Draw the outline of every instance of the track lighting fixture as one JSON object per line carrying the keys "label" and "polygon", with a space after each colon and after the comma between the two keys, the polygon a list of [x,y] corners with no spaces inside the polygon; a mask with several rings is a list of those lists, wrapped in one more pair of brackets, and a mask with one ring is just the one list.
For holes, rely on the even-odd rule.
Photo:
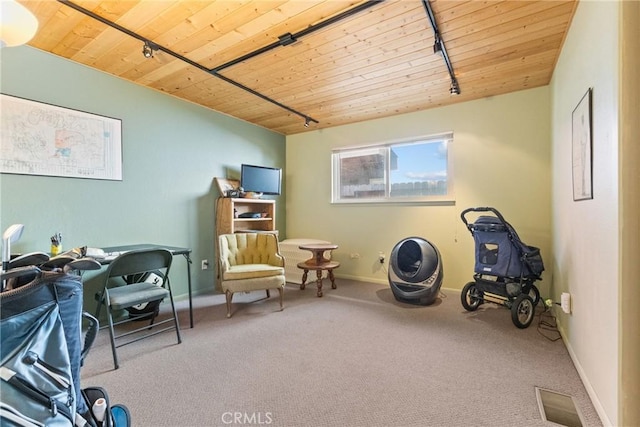
{"label": "track lighting fixture", "polygon": [[[296,42],[299,38],[353,15],[378,4],[381,0],[369,0],[353,8],[304,29],[295,34],[287,33],[278,37],[278,41],[216,67],[208,68],[166,47],[153,43],[142,36],[79,5],[70,0],[56,0],[85,15],[140,41],[144,42],[142,53],[145,58],[152,58],[155,51],[161,51],[165,54],[184,62],[253,95],[305,119],[304,125],[308,128],[311,122],[319,123],[319,121],[305,114],[264,95],[225,76],[219,73],[224,69],[270,50],[279,46],[286,46]],[[0,0],[3,6],[2,11],[4,13],[4,6],[9,0]],[[2,27],[3,32],[0,36],[4,36],[4,27]]]}
{"label": "track lighting fixture", "polygon": [[152,58],[153,56],[153,50],[157,50],[157,46],[154,45],[148,41],[145,41],[144,45],[142,49],[142,52],[145,58]]}
{"label": "track lighting fixture", "polygon": [[450,93],[453,95],[458,95],[461,93],[460,88],[456,79],[452,64],[449,57],[444,41],[441,36],[433,11],[431,7],[430,0],[422,0],[426,12],[434,33],[434,43],[433,48],[434,54],[441,54],[448,71],[451,80]]}
{"label": "track lighting fixture", "polygon": [[452,80],[450,88],[450,93],[453,95],[458,95],[460,94],[460,90],[458,86],[457,81],[453,80]]}
{"label": "track lighting fixture", "polygon": [[304,118],[304,127],[307,128],[309,127],[312,122],[317,124],[319,121],[309,116],[305,115]]}
{"label": "track lighting fixture", "polygon": [[442,41],[438,35],[436,35],[435,41],[433,46],[433,50],[434,54],[442,54],[443,49],[442,48]]}

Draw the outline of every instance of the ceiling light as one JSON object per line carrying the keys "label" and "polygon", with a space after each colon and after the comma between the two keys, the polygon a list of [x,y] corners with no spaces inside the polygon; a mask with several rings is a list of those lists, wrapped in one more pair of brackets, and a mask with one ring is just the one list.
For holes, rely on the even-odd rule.
{"label": "ceiling light", "polygon": [[[128,29],[70,1],[58,0],[69,7],[81,13],[113,28],[138,40],[144,42],[142,53],[145,58],[152,58],[154,51],[160,51],[164,54],[169,55],[234,86],[288,111],[298,116],[305,118],[305,123],[307,127],[311,122],[319,123],[317,120],[270,98],[242,84],[222,75],[219,73],[222,69],[238,63],[256,55],[260,52],[265,52],[273,47],[270,46],[264,47],[241,57],[228,62],[218,67],[210,68],[191,60],[180,54],[170,49],[154,43],[146,39],[142,36]],[[341,19],[347,16],[360,11],[377,4],[376,0],[372,2],[364,2],[363,4],[306,29],[296,34],[301,35],[306,34],[313,30],[319,29],[335,21],[338,16]],[[288,33],[280,37],[281,42],[286,45],[294,42],[296,37]],[[276,47],[280,43],[275,43]]]}
{"label": "ceiling light", "polygon": [[434,35],[434,43],[433,47],[434,53],[438,53],[441,54],[447,68],[451,80],[450,93],[453,95],[458,95],[461,93],[455,75],[444,41],[441,37],[433,11],[431,7],[430,0],[422,0],[429,20],[433,29]]}
{"label": "ceiling light", "polygon": [[157,48],[157,47],[149,42],[150,41],[145,41],[144,45],[142,49],[142,52],[145,58],[152,58],[153,56],[153,51],[158,49]]}
{"label": "ceiling light", "polygon": [[442,48],[442,41],[439,36],[436,35],[435,41],[433,47],[433,49],[434,53],[438,53],[442,54],[443,49]]}
{"label": "ceiling light", "polygon": [[304,125],[305,127],[309,127],[310,123],[310,119],[309,117],[305,117],[305,121]]}
{"label": "ceiling light", "polygon": [[37,19],[27,8],[13,0],[2,0],[0,3],[0,47],[11,47],[25,44],[31,40],[37,31],[38,25]]}

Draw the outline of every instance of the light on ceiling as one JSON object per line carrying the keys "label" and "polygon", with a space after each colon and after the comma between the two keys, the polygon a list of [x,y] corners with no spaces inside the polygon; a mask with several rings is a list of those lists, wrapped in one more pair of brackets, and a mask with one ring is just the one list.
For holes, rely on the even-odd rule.
{"label": "light on ceiling", "polygon": [[154,57],[154,53],[160,50],[160,46],[150,41],[146,40],[145,39],[144,44],[142,50],[143,56],[146,58],[152,58]]}
{"label": "light on ceiling", "polygon": [[153,45],[149,42],[147,41],[146,40],[142,49],[142,52],[145,58],[152,58],[153,56],[153,51],[158,49],[154,49],[155,45]]}
{"label": "light on ceiling", "polygon": [[310,119],[309,117],[305,117],[305,121],[304,125],[305,127],[309,127],[310,123]]}
{"label": "light on ceiling", "polygon": [[436,35],[433,47],[433,52],[436,54],[443,54],[442,43],[443,43],[439,36],[437,35]]}
{"label": "light on ceiling", "polygon": [[13,0],[1,0],[0,5],[0,47],[8,47],[17,46],[25,44],[31,40],[35,34],[38,28],[38,23],[37,19],[27,8]]}

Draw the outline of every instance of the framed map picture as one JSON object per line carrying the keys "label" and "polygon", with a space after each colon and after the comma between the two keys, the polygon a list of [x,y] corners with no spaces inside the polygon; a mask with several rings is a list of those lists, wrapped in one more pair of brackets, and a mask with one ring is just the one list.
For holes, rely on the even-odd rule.
{"label": "framed map picture", "polygon": [[573,201],[593,199],[592,180],[592,121],[591,116],[592,110],[591,105],[592,89],[589,88],[572,113],[572,167],[573,189]]}
{"label": "framed map picture", "polygon": [[0,132],[2,139],[0,146],[0,173],[38,175],[109,180],[122,180],[122,132],[121,120],[25,99],[0,93]]}

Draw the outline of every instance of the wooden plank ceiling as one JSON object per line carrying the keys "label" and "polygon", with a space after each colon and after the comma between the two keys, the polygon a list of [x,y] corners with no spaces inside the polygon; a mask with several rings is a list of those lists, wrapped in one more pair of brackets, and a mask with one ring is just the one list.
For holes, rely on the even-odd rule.
{"label": "wooden plank ceiling", "polygon": [[[141,39],[113,28],[58,1],[18,0],[38,16],[39,30],[29,45],[82,64],[264,127],[285,135],[410,112],[541,86],[548,84],[578,0],[515,1],[481,0],[431,0],[431,6],[461,91],[460,95],[450,95],[451,79],[442,55],[434,53],[434,33],[422,0],[387,0],[297,39],[295,43],[277,47],[216,72],[207,71],[278,41],[280,35],[298,33],[365,2],[358,0],[318,0],[120,1],[72,0],[76,4],[138,35]],[[151,58],[145,58],[142,53],[144,38],[161,47]],[[289,108],[294,112],[230,83],[228,78]],[[178,59],[166,51],[176,53],[192,62]],[[311,118],[310,126],[304,127],[305,115]]]}

